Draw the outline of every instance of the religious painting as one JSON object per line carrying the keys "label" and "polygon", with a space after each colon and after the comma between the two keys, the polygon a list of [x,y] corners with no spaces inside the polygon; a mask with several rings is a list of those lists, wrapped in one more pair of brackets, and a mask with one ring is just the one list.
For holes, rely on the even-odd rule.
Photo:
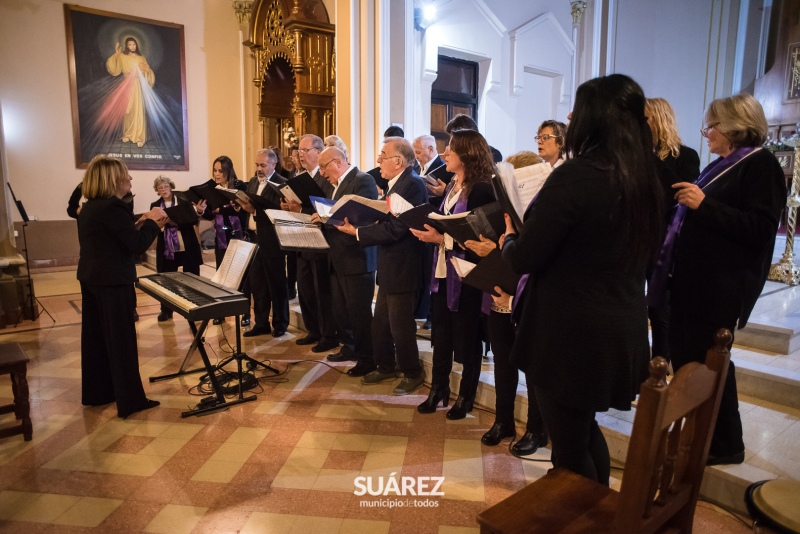
{"label": "religious painting", "polygon": [[787,57],[786,79],[785,102],[796,101],[800,100],[800,43],[793,43],[789,45]]}
{"label": "religious painting", "polygon": [[84,169],[95,155],[102,154],[119,158],[131,169],[189,170],[184,39],[183,25],[163,22],[69,5],[65,5],[65,12],[76,165]]}

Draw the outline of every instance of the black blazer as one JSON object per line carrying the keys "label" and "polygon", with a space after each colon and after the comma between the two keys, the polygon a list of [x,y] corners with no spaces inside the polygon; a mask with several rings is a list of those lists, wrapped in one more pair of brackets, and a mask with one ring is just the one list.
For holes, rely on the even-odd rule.
{"label": "black blazer", "polygon": [[675,190],[671,188],[675,183],[686,182],[693,183],[699,175],[700,171],[699,167],[700,163],[698,153],[694,150],[688,147],[681,145],[679,149],[679,153],[676,158],[669,154],[663,161],[656,155],[656,169],[658,178],[663,190],[665,203],[665,213],[668,221],[671,220],[672,209],[676,204],[674,198]]}
{"label": "black blazer", "polygon": [[[274,258],[283,256],[285,254],[281,249],[274,227],[263,209],[257,208],[254,215],[249,214],[245,221],[245,229],[248,229],[249,218],[253,216],[256,224],[257,240],[259,247],[259,253],[266,257]],[[257,193],[259,184],[258,178],[254,176],[249,180],[246,191],[253,194]],[[268,180],[278,185],[286,183],[287,179],[275,172]],[[269,186],[266,186],[262,192],[261,196],[268,199],[268,190]],[[272,202],[268,209],[280,209],[280,204]]]}
{"label": "black blazer", "polygon": [[[198,268],[203,263],[202,252],[195,228],[196,224],[179,225],[178,228],[184,243],[185,250],[183,265],[185,270]],[[165,248],[164,231],[167,227],[158,234],[156,254],[157,272],[163,272]],[[173,194],[179,203],[190,202],[187,198],[175,192]],[[161,207],[161,200],[160,198],[150,204],[150,208]]]}
{"label": "black blazer", "polygon": [[[449,184],[454,174],[446,170],[446,164],[438,154],[435,159],[432,160],[428,168],[428,175],[440,179],[444,184]],[[430,197],[431,204],[438,208],[441,203],[443,197],[440,196],[436,197]]]}
{"label": "black blazer", "polygon": [[[388,219],[373,225],[359,228],[358,233],[359,242],[362,247],[377,245],[377,280],[381,290],[391,293],[402,293],[421,289],[424,284],[422,262],[425,244],[413,236],[406,225],[396,217],[390,215]],[[408,166],[386,196],[397,193],[414,207],[427,202],[427,189],[422,179]]]}
{"label": "black blazer", "polygon": [[80,247],[80,256],[77,273],[78,280],[86,284],[106,286],[111,285],[133,285],[137,278],[135,267],[136,256],[144,253],[160,233],[158,225],[152,220],[145,220],[140,229],[136,228],[131,218],[129,205],[116,197],[98,199],[91,199],[84,204],[78,217],[78,231]]}
{"label": "black blazer", "polygon": [[703,189],[705,198],[696,210],[688,210],[677,243],[672,273],[670,302],[684,309],[701,314],[708,320],[717,320],[721,325],[737,322],[740,329],[744,327],[763,287],[769,271],[779,219],[786,200],[786,182],[780,165],[775,157],[767,150],[759,148]]}
{"label": "black blazer", "polygon": [[614,215],[620,197],[610,174],[594,166],[583,156],[567,161],[553,170],[533,203],[527,209],[521,234],[506,236],[502,255],[519,274],[531,274],[526,286],[518,330],[511,357],[532,383],[542,388],[562,405],[603,412],[610,407],[629,410],[649,361],[647,310],[645,299],[645,264],[628,271],[628,249],[619,218]]}
{"label": "black blazer", "polygon": [[[326,227],[324,232],[330,247],[328,258],[331,265],[340,275],[351,275],[375,272],[377,266],[375,246],[361,247],[355,237],[341,232],[335,228]],[[374,179],[366,173],[359,171],[357,167],[353,167],[340,184],[333,198],[337,200],[346,194],[354,194],[370,199],[378,199],[378,194]]]}

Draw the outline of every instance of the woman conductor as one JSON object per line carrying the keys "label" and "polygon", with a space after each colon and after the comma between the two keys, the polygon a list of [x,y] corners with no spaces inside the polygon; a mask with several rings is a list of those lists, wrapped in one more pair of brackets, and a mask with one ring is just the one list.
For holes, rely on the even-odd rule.
{"label": "woman conductor", "polygon": [[137,228],[131,218],[128,206],[121,200],[131,189],[131,178],[125,165],[120,160],[98,155],[89,164],[82,183],[83,194],[88,200],[82,207],[79,217],[80,256],[77,274],[81,286],[82,298],[81,364],[82,372],[82,404],[89,406],[100,406],[116,401],[119,416],[125,418],[138,411],[158,406],[158,402],[146,398],[139,373],[137,342],[134,319],[133,289],[136,279],[135,256],[144,252],[158,235],[168,218],[161,208],[155,207],[141,217],[141,228]]}

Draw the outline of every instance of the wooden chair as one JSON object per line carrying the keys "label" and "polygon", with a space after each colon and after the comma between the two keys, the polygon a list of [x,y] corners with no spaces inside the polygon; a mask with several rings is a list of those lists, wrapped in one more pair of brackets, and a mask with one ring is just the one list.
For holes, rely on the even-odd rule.
{"label": "wooden chair", "polygon": [[730,359],[727,347],[732,339],[730,331],[722,329],[715,334],[715,346],[708,351],[705,364],[693,362],[681,367],[668,386],[665,380],[668,362],[659,356],[650,362],[650,377],[641,386],[620,493],[565,469],[554,469],[535,482],[478,515],[482,534],[585,532],[647,533],[660,531],[677,532],[692,532],[693,517]]}
{"label": "wooden chair", "polygon": [[24,440],[29,442],[32,438],[32,425],[30,416],[29,390],[26,375],[28,358],[21,347],[16,343],[0,344],[0,375],[9,374],[12,382],[13,403],[8,405],[0,406],[0,414],[14,413],[17,420],[21,420],[21,424],[8,427],[0,428],[0,438],[23,433]]}

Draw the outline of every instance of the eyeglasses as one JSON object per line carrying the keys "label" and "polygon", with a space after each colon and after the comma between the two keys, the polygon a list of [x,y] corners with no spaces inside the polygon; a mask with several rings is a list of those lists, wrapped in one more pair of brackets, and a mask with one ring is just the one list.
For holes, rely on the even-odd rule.
{"label": "eyeglasses", "polygon": [[710,130],[720,124],[720,122],[715,122],[700,130],[703,137],[707,138]]}
{"label": "eyeglasses", "polygon": [[312,148],[308,149],[297,149],[297,152],[303,154],[304,154],[310,151],[311,150],[320,150],[312,146]]}
{"label": "eyeglasses", "polygon": [[546,134],[542,135],[533,136],[536,141],[543,140],[541,141],[546,141],[552,138],[557,139],[561,138],[561,136],[557,135],[549,134]]}
{"label": "eyeglasses", "polygon": [[323,170],[331,163],[335,161],[339,161],[336,159],[332,159],[325,163],[319,163],[319,167],[322,171]]}
{"label": "eyeglasses", "polygon": [[392,158],[396,158],[401,159],[401,157],[397,155],[393,155],[391,156],[381,153],[377,158],[379,162],[385,160]]}

